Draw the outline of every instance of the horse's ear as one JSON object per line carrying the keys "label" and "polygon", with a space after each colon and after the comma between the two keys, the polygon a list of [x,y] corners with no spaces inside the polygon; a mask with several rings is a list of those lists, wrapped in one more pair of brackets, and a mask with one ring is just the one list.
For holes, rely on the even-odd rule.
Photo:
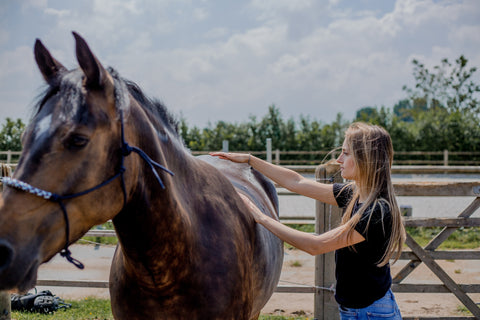
{"label": "horse's ear", "polygon": [[79,35],[75,32],[72,32],[75,38],[76,42],[76,53],[79,64],[85,75],[85,84],[88,88],[95,89],[101,88],[110,82],[105,69],[104,68],[92,52],[89,47],[85,40]]}
{"label": "horse's ear", "polygon": [[38,38],[35,43],[34,49],[34,53],[37,64],[43,76],[47,83],[52,84],[55,80],[60,72],[66,71],[66,68],[62,64],[52,57],[50,53]]}

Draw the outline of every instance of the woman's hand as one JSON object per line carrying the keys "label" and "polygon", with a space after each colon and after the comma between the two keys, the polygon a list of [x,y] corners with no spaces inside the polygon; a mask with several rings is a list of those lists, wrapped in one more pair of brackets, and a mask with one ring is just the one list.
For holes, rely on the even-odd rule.
{"label": "woman's hand", "polygon": [[240,163],[248,163],[251,158],[251,154],[233,153],[217,152],[213,152],[209,155],[218,157],[221,159],[229,160],[233,162]]}
{"label": "woman's hand", "polygon": [[241,193],[238,193],[246,205],[256,222],[260,222],[265,216],[264,215],[259,209],[257,206],[255,206],[253,202],[245,195]]}

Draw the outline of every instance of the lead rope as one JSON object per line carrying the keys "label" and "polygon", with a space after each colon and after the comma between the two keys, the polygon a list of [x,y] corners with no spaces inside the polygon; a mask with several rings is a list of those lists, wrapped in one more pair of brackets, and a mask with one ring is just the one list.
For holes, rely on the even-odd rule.
{"label": "lead rope", "polygon": [[126,169],[124,165],[124,159],[133,152],[137,153],[149,166],[153,172],[162,189],[166,188],[155,167],[159,168],[172,176],[175,174],[162,165],[154,161],[142,150],[136,147],[132,147],[125,141],[124,134],[124,127],[122,110],[120,110],[122,152],[121,165],[118,173],[112,177],[96,186],[78,193],[61,196],[57,194],[34,187],[25,182],[7,177],[2,178],[2,183],[7,186],[24,191],[45,199],[59,204],[65,220],[66,240],[64,248],[60,251],[60,255],[65,258],[79,269],[84,269],[84,264],[71,256],[71,252],[68,248],[70,244],[69,240],[70,234],[69,220],[66,208],[63,201],[85,195],[102,187],[108,184],[119,177],[121,178],[121,185],[124,203],[122,209],[122,211],[127,202],[127,194],[124,176]]}

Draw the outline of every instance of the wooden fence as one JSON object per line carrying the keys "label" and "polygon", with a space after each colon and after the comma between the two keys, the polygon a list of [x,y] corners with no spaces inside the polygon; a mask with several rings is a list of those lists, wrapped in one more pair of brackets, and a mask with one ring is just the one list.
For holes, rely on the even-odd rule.
{"label": "wooden fence", "polygon": [[[395,151],[394,165],[438,165],[449,166],[456,165],[465,166],[469,165],[476,166],[480,166],[480,152],[456,152],[445,150],[441,151]],[[237,152],[246,152],[269,160],[278,165],[314,165],[336,157],[339,152],[325,151],[289,151],[271,150],[267,149],[266,151],[234,151]],[[0,151],[0,161],[9,164],[13,164],[17,163],[21,153],[20,151],[12,151]],[[192,154],[197,155],[209,154],[209,151],[192,151]]]}
{"label": "wooden fence", "polygon": [[[480,152],[476,152],[452,151],[445,150],[441,151],[395,151],[394,160],[394,165],[441,165],[445,166],[458,165],[462,166],[469,165],[476,166],[480,165]],[[284,151],[276,150],[272,151],[267,149],[266,151],[233,151],[238,152],[250,153],[265,159],[271,159],[274,164],[281,165],[300,165],[324,163],[331,159],[333,159],[339,155],[339,151]],[[196,155],[207,154],[207,151],[193,151],[192,154]]]}
{"label": "wooden fence", "polygon": [[21,151],[13,151],[9,150],[7,151],[0,151],[0,162],[2,162],[6,164],[12,164],[17,163],[19,158],[21,154]]}
{"label": "wooden fence", "polygon": [[[411,249],[403,251],[400,259],[409,261],[404,268],[393,276],[393,292],[422,293],[438,293],[453,294],[472,313],[474,317],[404,317],[405,320],[442,319],[447,320],[480,319],[480,310],[477,304],[467,295],[473,293],[480,293],[480,284],[457,284],[441,267],[435,260],[462,259],[480,259],[480,251],[435,251],[444,240],[456,230],[461,227],[480,227],[480,218],[472,218],[473,213],[480,207],[480,181],[478,182],[437,182],[413,183],[409,182],[395,183],[394,185],[397,196],[423,196],[427,197],[458,196],[465,196],[472,197],[472,203],[454,218],[417,218],[405,217],[404,224],[408,227],[443,227],[442,231],[424,247],[415,242],[411,236],[407,235],[406,245]],[[314,294],[314,307],[315,319],[333,320],[339,318],[337,305],[334,298],[333,288],[335,284],[334,261],[334,252],[315,257],[315,286],[278,286],[275,292],[294,293],[305,293]],[[327,231],[338,225],[341,215],[340,209],[320,202],[316,202],[315,220],[309,221],[315,224],[315,233],[321,233]],[[409,274],[423,262],[443,283],[439,285],[425,284],[410,284],[402,283]],[[108,288],[108,281],[37,280],[37,285],[44,286],[84,287],[95,288]],[[338,164],[318,166],[315,175],[317,181],[328,182],[339,182]],[[113,230],[92,230],[85,235],[99,237],[116,237]],[[283,223],[302,223],[302,221],[287,218]],[[296,195],[288,192],[283,192],[278,195]],[[309,223],[303,219],[303,223]]]}
{"label": "wooden fence", "polygon": [[[472,202],[455,218],[420,218],[404,217],[404,223],[405,227],[440,227],[444,228],[425,247],[421,247],[411,236],[407,234],[406,245],[411,249],[403,251],[400,259],[409,261],[404,268],[394,275],[392,288],[394,292],[421,293],[451,293],[472,313],[474,317],[441,317],[441,319],[480,319],[480,309],[467,294],[472,293],[480,293],[480,284],[456,284],[435,260],[464,259],[480,259],[480,251],[435,251],[454,231],[461,227],[480,227],[480,218],[470,218],[480,207],[480,181],[477,182],[425,182],[421,183],[403,182],[394,184],[396,196],[411,196],[440,197],[465,196],[472,197]],[[328,288],[335,284],[334,269],[334,253],[317,256],[316,266],[315,319],[339,319],[337,307],[332,292],[321,288]],[[339,224],[341,213],[339,208],[317,202],[316,207],[316,232],[325,232]],[[423,263],[444,283],[440,285],[422,284],[408,284],[402,283],[410,273]],[[338,165],[319,166],[316,173],[317,181],[329,181],[331,177],[338,181]],[[440,319],[438,318],[404,317],[404,319]]]}

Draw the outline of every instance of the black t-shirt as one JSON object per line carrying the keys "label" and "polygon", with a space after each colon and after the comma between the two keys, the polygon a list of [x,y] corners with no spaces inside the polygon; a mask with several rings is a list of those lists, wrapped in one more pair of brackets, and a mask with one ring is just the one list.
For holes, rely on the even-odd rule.
{"label": "black t-shirt", "polygon": [[[375,301],[383,297],[391,286],[392,281],[389,263],[382,267],[376,265],[381,261],[388,243],[391,233],[391,212],[389,207],[385,202],[381,202],[372,209],[372,206],[365,210],[361,219],[355,227],[355,230],[363,236],[365,240],[353,246],[340,249],[336,251],[336,290],[335,297],[338,303],[346,307],[353,308],[363,308],[369,306]],[[353,192],[349,185],[344,190],[345,184],[334,184],[333,189],[334,195],[338,205],[341,208],[346,208],[351,200]],[[361,204],[356,203],[354,207],[352,216],[356,214],[361,206]],[[367,228],[369,218],[370,222]]]}

